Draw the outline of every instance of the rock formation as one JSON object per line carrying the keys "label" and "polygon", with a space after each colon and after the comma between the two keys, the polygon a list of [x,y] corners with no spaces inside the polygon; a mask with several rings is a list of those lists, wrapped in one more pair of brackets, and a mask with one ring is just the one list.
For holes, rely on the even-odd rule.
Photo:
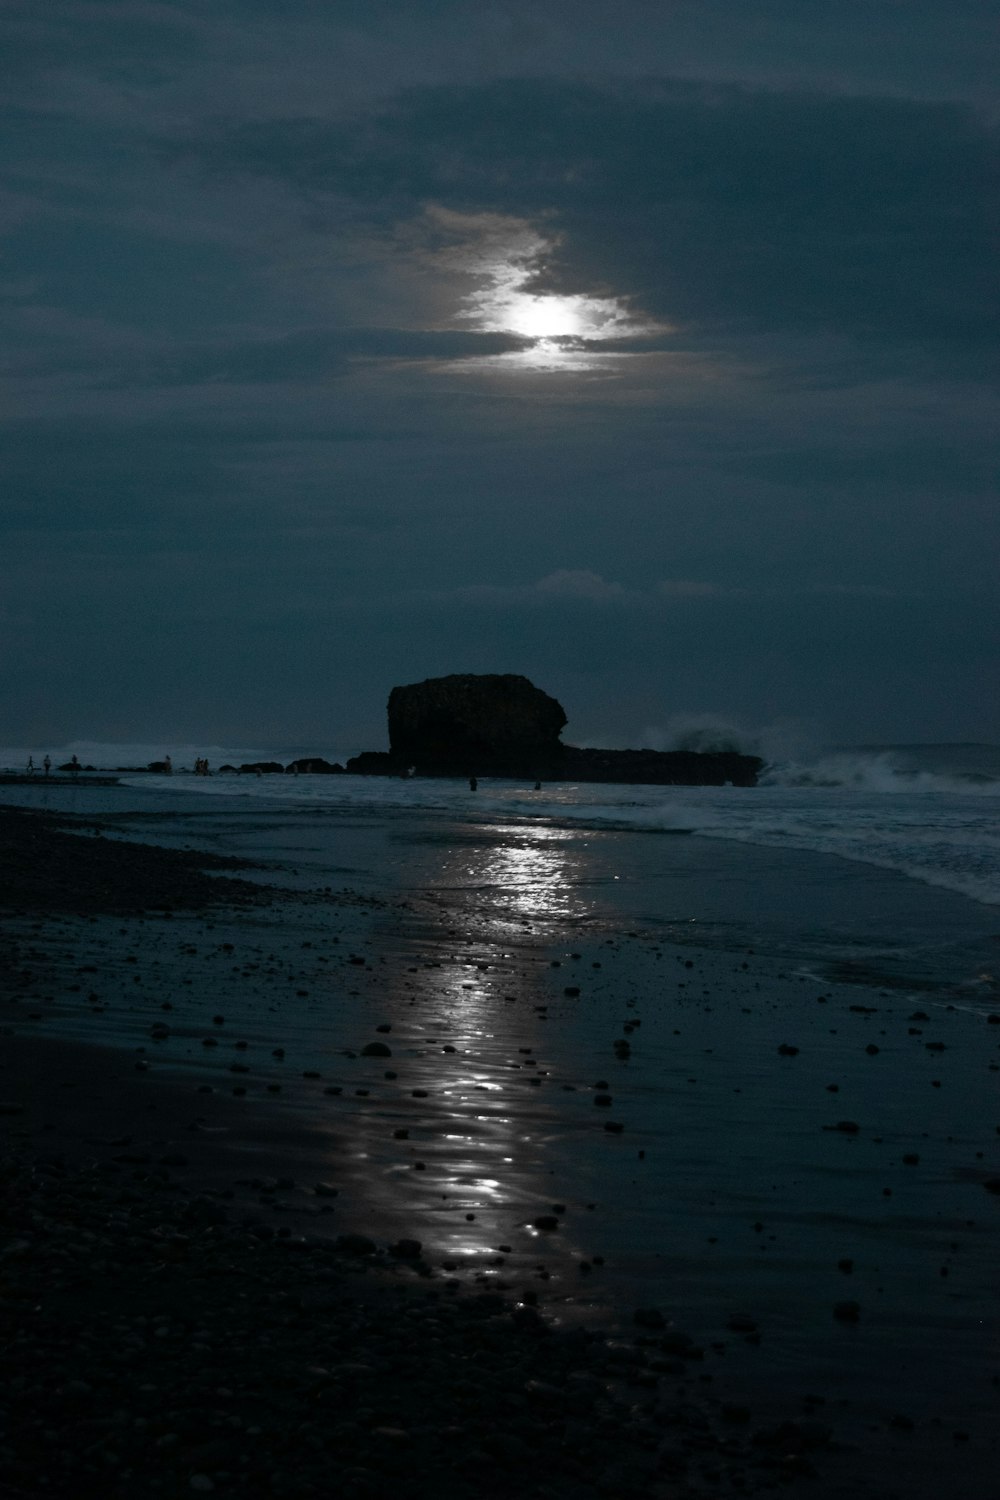
{"label": "rock formation", "polygon": [[602,750],[565,746],[560,769],[560,779],[568,781],[702,786],[715,785],[754,786],[764,763],[760,758],[735,752],[708,752],[636,750]]}
{"label": "rock formation", "polygon": [[389,755],[405,766],[414,765],[418,773],[433,768],[435,773],[476,774],[536,777],[549,772],[561,753],[559,736],[567,718],[560,704],[520,675],[485,675],[452,675],[392,689],[388,702]]}
{"label": "rock formation", "polygon": [[452,675],[392,689],[388,700],[389,752],[365,752],[347,762],[348,773],[371,775],[405,775],[411,770],[423,776],[497,776],[523,779],[675,785],[755,785],[764,761],[756,757],[730,752],[660,752],[649,750],[601,750],[562,745],[559,734],[568,720],[560,704],[520,675]]}
{"label": "rock formation", "polygon": [[340,774],[344,773],[344,767],[338,762],[332,763],[321,757],[308,757],[298,759],[290,763],[285,769],[287,774]]}

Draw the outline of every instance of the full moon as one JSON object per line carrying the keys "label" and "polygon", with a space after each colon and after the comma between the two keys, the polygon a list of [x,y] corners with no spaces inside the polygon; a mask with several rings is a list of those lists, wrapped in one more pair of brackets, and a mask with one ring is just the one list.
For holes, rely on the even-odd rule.
{"label": "full moon", "polygon": [[583,322],[575,298],[552,295],[533,296],[526,294],[517,294],[510,298],[508,306],[508,326],[513,332],[537,339],[579,336],[583,330]]}

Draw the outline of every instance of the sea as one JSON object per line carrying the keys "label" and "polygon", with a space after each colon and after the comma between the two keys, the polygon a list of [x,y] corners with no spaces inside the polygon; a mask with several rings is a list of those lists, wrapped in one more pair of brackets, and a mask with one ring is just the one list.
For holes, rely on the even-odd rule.
{"label": "sea", "polygon": [[[217,767],[264,761],[286,764],[307,753],[343,764],[354,751],[213,746],[113,744],[79,741],[50,751],[57,767],[76,753],[83,766],[115,771],[135,811],[183,814],[185,841],[252,857],[294,855],[296,873],[278,876],[291,883],[359,882],[364,885],[477,889],[515,902],[540,923],[597,920],[604,913],[651,923],[667,936],[731,949],[746,946],[876,980],[991,987],[1000,963],[1000,746],[981,744],[915,744],[834,747],[806,759],[768,763],[756,788],[703,788],[556,783],[543,786],[481,777],[474,793],[464,781],[446,779],[219,773]],[[121,809],[124,794],[105,795],[83,774],[75,789],[8,785],[3,800],[38,806]],[[347,827],[384,839],[377,858],[365,853],[345,871],[344,852]],[[19,773],[39,750],[0,749],[0,768]],[[167,754],[175,767],[168,777],[144,769]],[[194,761],[204,756],[214,772],[208,777],[193,775]],[[459,852],[428,860],[427,849],[454,845]],[[171,839],[153,818],[143,837]]]}

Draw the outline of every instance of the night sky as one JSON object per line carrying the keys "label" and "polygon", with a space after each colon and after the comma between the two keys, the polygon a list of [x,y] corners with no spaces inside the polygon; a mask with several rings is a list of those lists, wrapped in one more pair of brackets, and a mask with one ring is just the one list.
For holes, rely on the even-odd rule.
{"label": "night sky", "polygon": [[2,741],[21,744],[98,739],[381,746],[389,687],[449,672],[522,672],[564,703],[574,743],[666,745],[691,717],[791,727],[821,741],[1000,740],[997,479],[997,5],[986,0],[536,0],[492,4],[415,0],[3,0],[2,13],[0,590]]}

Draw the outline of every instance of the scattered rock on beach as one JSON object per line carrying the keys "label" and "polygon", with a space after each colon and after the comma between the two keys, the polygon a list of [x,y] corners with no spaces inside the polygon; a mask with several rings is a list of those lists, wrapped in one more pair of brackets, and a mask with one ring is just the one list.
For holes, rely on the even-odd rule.
{"label": "scattered rock on beach", "polygon": [[334,1242],[334,1248],[342,1254],[354,1257],[363,1257],[374,1256],[377,1252],[378,1247],[374,1241],[365,1235],[357,1233],[349,1233],[338,1236]]}
{"label": "scattered rock on beach", "polygon": [[637,1308],[633,1314],[633,1324],[644,1329],[659,1330],[666,1327],[666,1321],[660,1309],[653,1307]]}
{"label": "scattered rock on beach", "polygon": [[401,1238],[394,1245],[390,1246],[390,1252],[398,1258],[410,1260],[418,1259],[422,1252],[422,1242],[413,1238]]}

